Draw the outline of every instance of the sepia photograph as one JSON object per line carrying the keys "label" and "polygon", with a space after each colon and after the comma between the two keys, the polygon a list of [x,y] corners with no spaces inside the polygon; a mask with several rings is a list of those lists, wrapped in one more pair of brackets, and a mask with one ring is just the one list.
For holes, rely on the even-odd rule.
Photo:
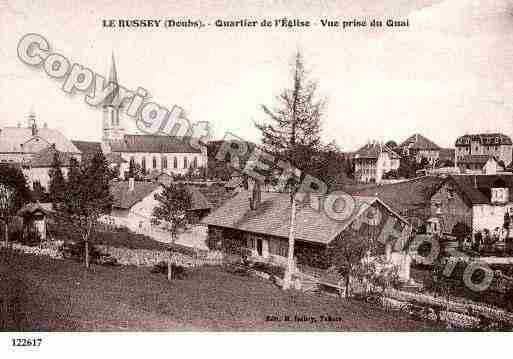
{"label": "sepia photograph", "polygon": [[230,1],[58,1],[0,0],[0,107],[0,329],[9,351],[42,350],[52,333],[117,333],[126,340],[143,331],[171,338],[181,333],[194,343],[214,332],[230,333],[230,340],[253,344],[257,337],[245,337],[243,333],[303,333],[296,343],[315,334],[346,333],[336,338],[374,338],[379,333],[416,333],[421,341],[435,334],[459,336],[463,332],[510,332],[513,325],[513,0],[304,1],[280,0]]}

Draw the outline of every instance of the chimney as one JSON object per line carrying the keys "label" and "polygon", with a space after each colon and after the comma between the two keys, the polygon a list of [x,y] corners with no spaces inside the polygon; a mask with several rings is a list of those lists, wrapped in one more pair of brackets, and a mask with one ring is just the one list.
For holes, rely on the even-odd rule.
{"label": "chimney", "polygon": [[129,177],[128,186],[128,190],[129,192],[134,190],[135,181],[133,177],[131,177],[130,179]]}
{"label": "chimney", "polygon": [[253,179],[249,181],[253,182],[252,183],[251,197],[249,198],[250,204],[250,208],[251,210],[255,210],[259,207],[261,200],[261,186],[259,181]]}

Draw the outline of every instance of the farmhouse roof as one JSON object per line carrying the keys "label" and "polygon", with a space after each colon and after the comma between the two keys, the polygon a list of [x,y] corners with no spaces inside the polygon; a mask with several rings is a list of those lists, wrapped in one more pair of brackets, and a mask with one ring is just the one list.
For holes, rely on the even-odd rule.
{"label": "farmhouse roof", "polygon": [[399,145],[399,147],[403,148],[408,147],[415,150],[440,150],[441,148],[436,144],[435,143],[424,136],[420,134],[414,134],[408,138]]}
{"label": "farmhouse roof", "polygon": [[[129,181],[120,181],[118,182],[112,182],[110,187],[113,198],[113,205],[115,208],[128,209],[152,194],[157,189],[161,188],[161,184],[152,182],[139,182],[141,181],[134,182],[134,190],[129,191]],[[191,206],[190,210],[195,210],[210,209],[211,205],[199,190],[192,186],[185,186],[191,195]]]}
{"label": "farmhouse roof", "polygon": [[513,201],[513,175],[453,175],[448,177],[444,183],[452,183],[465,200],[469,205],[480,204],[490,204],[491,200],[491,189],[496,187],[505,188],[509,188],[509,200]]}
{"label": "farmhouse roof", "polygon": [[[261,201],[256,210],[251,210],[249,204],[250,191],[242,191],[227,201],[213,212],[203,219],[202,223],[210,225],[287,238],[289,234],[290,220],[290,197],[288,193],[266,192],[261,192]],[[343,231],[370,206],[377,202],[406,223],[401,217],[375,197],[355,197],[355,211],[346,213],[347,219],[338,221],[331,218],[322,210],[318,210],[307,201],[297,206],[296,216],[295,237],[299,240],[317,243],[325,245],[331,242],[339,234]],[[311,194],[310,201],[324,201],[324,197]],[[343,206],[338,213],[349,210],[349,206]]]}
{"label": "farmhouse roof", "polygon": [[40,141],[49,145],[55,144],[56,149],[62,152],[65,152],[79,154],[80,152],[78,148],[58,130],[43,127],[37,129],[37,134],[33,135],[31,128],[15,127],[3,127],[0,131],[0,153],[19,153],[28,152],[28,150],[22,146],[31,140]]}
{"label": "farmhouse roof", "polygon": [[401,182],[379,185],[352,190],[348,189],[351,194],[363,196],[373,196],[377,197],[392,208],[400,213],[404,214],[406,211],[424,208],[437,187],[444,181],[442,178],[434,176],[423,176]]}
{"label": "farmhouse roof", "polygon": [[393,158],[401,158],[398,154],[386,146],[379,143],[374,142],[372,143],[368,143],[363,146],[357,151],[354,154],[354,158],[360,158],[377,159],[381,152],[387,152]]}

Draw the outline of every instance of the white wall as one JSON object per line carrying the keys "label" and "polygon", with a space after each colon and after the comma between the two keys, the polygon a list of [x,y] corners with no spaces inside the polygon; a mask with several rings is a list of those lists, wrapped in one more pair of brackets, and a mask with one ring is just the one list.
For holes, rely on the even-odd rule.
{"label": "white wall", "polygon": [[502,228],[504,223],[504,215],[509,209],[513,207],[513,203],[509,203],[505,205],[492,205],[488,204],[474,205],[472,209],[472,226],[474,232],[482,230],[486,228],[492,231],[497,227]]}
{"label": "white wall", "polygon": [[[142,165],[142,159],[145,158],[146,162],[146,169],[151,172],[154,169],[153,164],[153,158],[155,157],[157,161],[155,169],[170,174],[183,174],[187,173],[188,169],[192,164],[195,158],[197,158],[197,168],[207,166],[207,157],[206,153],[168,153],[130,152],[122,152],[121,156],[128,162],[121,168],[127,171],[129,167],[130,159],[134,158],[135,163]],[[162,168],[162,157],[167,157],[167,168]],[[177,168],[174,168],[174,158],[177,157]],[[187,158],[187,167],[184,169],[184,158]]]}

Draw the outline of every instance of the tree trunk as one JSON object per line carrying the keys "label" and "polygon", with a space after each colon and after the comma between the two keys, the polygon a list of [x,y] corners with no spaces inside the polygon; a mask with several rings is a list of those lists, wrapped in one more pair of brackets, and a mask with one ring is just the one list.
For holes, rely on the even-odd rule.
{"label": "tree trunk", "polygon": [[288,258],[287,263],[287,268],[285,273],[285,277],[283,283],[283,289],[285,290],[290,289],[291,285],[293,268],[294,266],[294,231],[295,225],[296,207],[296,203],[295,196],[296,195],[292,194],[291,209],[291,216],[289,234]]}
{"label": "tree trunk", "polygon": [[4,222],[4,233],[5,245],[7,248],[8,244],[8,223],[6,219]]}
{"label": "tree trunk", "polygon": [[86,268],[89,268],[89,242],[88,237],[85,241],[85,264]]}
{"label": "tree trunk", "polygon": [[170,258],[168,262],[168,264],[167,277],[168,281],[172,281],[172,260],[171,262],[172,255],[170,251]]}

